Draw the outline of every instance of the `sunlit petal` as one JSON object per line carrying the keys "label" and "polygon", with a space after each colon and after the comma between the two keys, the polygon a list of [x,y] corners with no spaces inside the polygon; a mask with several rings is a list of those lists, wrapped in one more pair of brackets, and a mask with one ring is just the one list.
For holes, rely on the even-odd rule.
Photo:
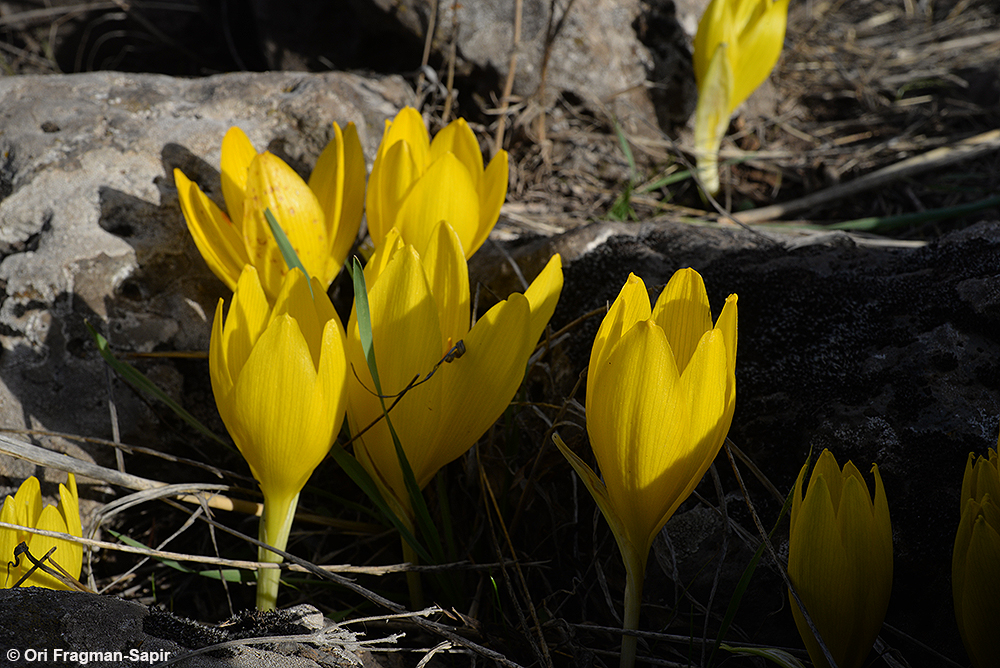
{"label": "sunlit petal", "polygon": [[240,128],[233,126],[226,134],[223,139],[221,153],[221,176],[223,196],[230,216],[238,229],[242,229],[243,222],[242,217],[248,169],[253,159],[257,156],[257,152],[244,132]]}

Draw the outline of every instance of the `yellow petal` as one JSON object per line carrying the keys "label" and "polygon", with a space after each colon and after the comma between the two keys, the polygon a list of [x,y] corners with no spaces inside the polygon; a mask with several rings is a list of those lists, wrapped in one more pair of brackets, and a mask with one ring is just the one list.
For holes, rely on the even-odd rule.
{"label": "yellow petal", "polygon": [[324,287],[329,285],[339,267],[334,265],[329,252],[331,241],[325,225],[325,216],[314,193],[298,175],[283,160],[266,151],[252,161],[248,173],[243,228],[247,248],[251,250],[252,262],[259,272],[261,283],[269,297],[273,298],[280,289],[282,278],[287,271],[287,266],[264,216],[265,209],[269,209],[285,233],[296,254],[309,275],[317,278]]}
{"label": "yellow petal", "polygon": [[587,425],[592,447],[611,499],[626,527],[632,543],[647,551],[653,536],[661,527],[668,509],[673,508],[688,481],[679,471],[690,471],[698,467],[688,437],[690,426],[690,408],[684,395],[670,349],[662,330],[647,319],[629,329],[605,361],[605,369],[590,381],[594,385],[587,406]]}
{"label": "yellow petal", "polygon": [[259,339],[236,380],[228,419],[223,415],[227,427],[261,487],[269,495],[288,497],[298,494],[313,470],[327,454],[335,436],[336,416],[316,409],[317,372],[307,343],[294,319],[286,314],[273,321]]}
{"label": "yellow petal", "polygon": [[[383,393],[390,396],[399,393],[417,376],[425,376],[442,356],[439,316],[419,258],[411,246],[395,253],[375,282],[368,287],[374,351]],[[441,383],[429,381],[410,390],[392,410],[391,418],[415,475],[419,479],[425,475],[432,436],[437,430],[441,412],[440,403]],[[348,414],[352,431],[357,432],[381,415],[382,411],[360,342],[355,310],[349,323],[347,353],[353,371],[348,374]],[[358,458],[363,462],[367,459],[374,469],[368,473],[380,476],[401,500],[407,497],[391,436],[383,420],[363,435],[354,448],[366,451]]]}
{"label": "yellow petal", "polygon": [[693,41],[693,63],[697,87],[700,91],[704,84],[710,62],[716,52],[718,46],[728,41],[725,30],[729,22],[728,4],[729,0],[712,0],[705,10],[700,20],[696,34]]}
{"label": "yellow petal", "polygon": [[[78,578],[82,560],[81,548],[68,541],[47,536],[34,534],[29,541],[29,548],[32,556],[41,561],[51,549],[56,548],[49,558],[57,563],[71,575]],[[52,505],[46,505],[34,526],[38,529],[66,533],[66,527],[65,522],[57,507]],[[23,586],[37,586],[53,589],[69,589],[61,581],[39,569],[35,571]]]}
{"label": "yellow petal", "polygon": [[470,322],[470,299],[468,269],[460,241],[451,226],[442,221],[434,229],[427,248],[422,252],[421,261],[438,311],[442,338],[442,351],[465,337],[469,330]]}
{"label": "yellow petal", "polygon": [[369,232],[376,248],[394,225],[403,201],[422,171],[415,161],[411,145],[406,142],[397,142],[382,153],[374,164],[368,188],[366,202],[366,210]]}
{"label": "yellow petal", "polygon": [[[14,560],[14,551],[21,539],[17,531],[13,529],[0,529],[0,564],[4,565],[4,569],[0,571],[0,588],[10,588],[20,577],[20,569],[14,568],[7,569],[6,565]],[[14,497],[8,495],[0,508],[0,521],[10,524],[20,524],[15,507]]]}
{"label": "yellow petal", "polygon": [[355,125],[349,122],[342,132],[339,125],[333,123],[334,137],[321,154],[310,177],[308,185],[314,191],[324,212],[326,224],[331,242],[330,255],[339,271],[357,235],[363,210],[365,169],[364,157]]}
{"label": "yellow petal", "polygon": [[467,168],[451,153],[446,153],[429,167],[411,189],[396,216],[395,223],[405,240],[418,248],[426,247],[427,241],[434,226],[440,221],[447,221],[455,230],[461,240],[465,256],[478,232],[480,212],[478,192]]}
{"label": "yellow petal", "polygon": [[430,137],[423,120],[419,112],[412,107],[404,107],[387,127],[382,142],[382,146],[391,149],[394,144],[402,141],[409,145],[409,150],[418,169],[422,172],[429,163]]}
{"label": "yellow petal", "polygon": [[202,256],[214,274],[230,288],[234,289],[243,267],[250,262],[242,236],[239,231],[222,210],[204,194],[197,185],[188,179],[179,169],[175,169],[174,174],[180,204],[189,230]]}
{"label": "yellow petal", "polygon": [[486,240],[497,222],[506,196],[509,178],[508,155],[506,151],[501,150],[490,162],[479,184],[480,218],[478,231],[466,251],[467,257],[471,257]]}
{"label": "yellow petal", "polygon": [[[318,369],[324,327],[326,323],[335,312],[324,290],[311,291],[309,283],[299,269],[291,269],[283,282],[270,315],[269,323],[286,314],[291,316],[296,322],[309,348],[314,367]],[[319,319],[321,310],[325,319]]]}
{"label": "yellow petal", "polygon": [[589,364],[586,405],[590,407],[593,388],[598,381],[597,377],[603,369],[613,347],[619,342],[626,332],[639,322],[650,319],[651,311],[648,294],[641,278],[631,274],[603,320],[594,341]]}
{"label": "yellow petal", "polygon": [[34,476],[30,476],[19,487],[14,498],[14,504],[18,514],[19,523],[25,526],[36,526],[38,520],[42,511],[42,504],[39,481]]}
{"label": "yellow petal", "polygon": [[430,145],[429,163],[433,163],[450,151],[468,170],[478,191],[483,172],[483,159],[479,144],[464,118],[458,118],[450,123],[436,135]]}
{"label": "yellow petal", "polygon": [[383,239],[376,243],[376,247],[374,252],[364,268],[364,273],[366,284],[369,291],[395,254],[406,247],[405,243],[400,234],[398,228],[392,227]]}
{"label": "yellow petal", "polygon": [[678,388],[682,393],[689,408],[690,425],[686,443],[678,444],[678,453],[684,452],[684,457],[674,466],[674,474],[682,485],[675,501],[666,511],[664,522],[691,493],[700,481],[718,453],[731,424],[735,403],[727,403],[726,391],[727,383],[727,361],[725,355],[725,344],[721,332],[711,330],[705,333],[687,368],[681,373]]}
{"label": "yellow petal", "polygon": [[466,352],[462,357],[441,366],[432,380],[441,386],[442,416],[429,453],[421,467],[420,475],[415,474],[419,485],[426,485],[438,470],[467,451],[502,414],[513,398],[523,378],[528,358],[535,345],[527,337],[530,320],[530,305],[523,295],[515,293],[489,310],[469,332],[465,339]]}
{"label": "yellow petal", "polygon": [[215,315],[210,344],[210,373],[214,393],[217,399],[228,396],[253,347],[263,332],[268,322],[270,309],[267,299],[259,282],[257,271],[249,264],[241,274],[224,326],[221,298]]}
{"label": "yellow petal", "polygon": [[561,258],[560,254],[554,254],[549,260],[544,268],[532,282],[524,293],[531,307],[531,317],[528,336],[528,341],[534,346],[547,325],[558,303],[563,285],[563,275]]}
{"label": "yellow petal", "polygon": [[754,4],[756,18],[750,19],[738,39],[738,48],[730,52],[732,75],[732,86],[729,109],[730,113],[750,95],[769,75],[781,54],[786,27],[789,0],[760,0]]}
{"label": "yellow petal", "polygon": [[242,230],[245,191],[248,171],[250,165],[257,153],[244,132],[240,128],[233,126],[225,135],[222,143],[221,156],[221,178],[223,194],[229,214],[238,230]]}
{"label": "yellow petal", "polygon": [[710,308],[703,280],[697,272],[689,267],[675,272],[658,299],[652,313],[653,320],[663,329],[674,355],[678,370],[682,375],[704,333],[713,328]]}

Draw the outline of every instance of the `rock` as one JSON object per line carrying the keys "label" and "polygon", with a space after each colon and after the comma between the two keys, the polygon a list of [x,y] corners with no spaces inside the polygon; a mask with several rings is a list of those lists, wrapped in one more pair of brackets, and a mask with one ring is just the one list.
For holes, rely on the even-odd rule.
{"label": "rock", "polygon": [[[101,72],[81,75],[8,77],[0,80],[0,308],[0,424],[7,428],[32,428],[111,438],[106,371],[83,324],[87,321],[106,335],[116,351],[207,350],[212,314],[227,290],[209,271],[190,238],[178,204],[172,169],[179,167],[223,205],[217,169],[222,136],[232,124],[242,127],[259,150],[269,148],[306,173],[331,135],[331,122],[355,122],[367,154],[373,157],[386,119],[411,100],[410,90],[399,77],[369,78],[339,73],[317,75],[297,73],[231,74],[193,80]],[[132,391],[114,384],[122,440],[155,444],[157,430],[148,429],[154,414]],[[173,364],[155,361],[137,363],[179,399],[184,383]],[[35,472],[34,467],[1,458],[0,472],[17,480]],[[75,447],[54,439],[50,447],[66,450]]]}
{"label": "rock", "polygon": [[[542,104],[548,107],[556,94],[566,92],[593,108],[609,112],[619,119],[629,134],[656,136],[658,116],[661,123],[693,109],[694,93],[689,41],[674,16],[673,3],[666,0],[580,0],[559,6],[546,0],[523,0],[513,93],[522,99],[537,95],[544,81]],[[432,47],[445,61],[452,41],[457,43],[458,73],[491,83],[495,93],[501,90],[510,70],[515,34],[515,3],[474,0],[460,3],[440,3]],[[424,40],[434,4],[425,0],[372,0],[375,5],[394,18],[412,34]]]}
{"label": "rock", "polygon": [[[233,640],[281,636],[308,636],[324,628],[323,615],[310,605],[267,613],[247,612],[215,628],[178,617],[164,611],[110,596],[27,587],[0,590],[0,642],[7,665],[15,667],[91,663],[109,668],[128,668],[178,659],[197,650]],[[356,634],[332,628],[324,640],[316,639],[235,645],[222,649],[199,653],[182,660],[182,665],[194,668],[252,668],[262,666],[281,668],[323,668],[354,666],[378,667],[371,654],[353,646]]]}

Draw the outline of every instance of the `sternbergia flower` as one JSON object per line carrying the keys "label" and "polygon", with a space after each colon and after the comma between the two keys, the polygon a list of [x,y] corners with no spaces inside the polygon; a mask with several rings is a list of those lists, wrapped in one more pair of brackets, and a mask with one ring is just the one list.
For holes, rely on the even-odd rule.
{"label": "sternbergia flower", "polygon": [[324,291],[337,275],[357,234],[362,214],[365,185],[365,162],[359,139],[353,122],[342,129],[334,122],[334,137],[321,154],[307,184],[291,167],[270,152],[257,153],[243,131],[234,126],[223,138],[221,161],[222,190],[228,213],[224,212],[177,168],[174,173],[182,210],[197,247],[211,269],[230,289],[234,289],[245,264],[256,266],[266,296],[273,301],[279,290],[287,267],[265,218],[264,211],[270,209],[310,276],[317,278]]}
{"label": "sternbergia flower", "polygon": [[975,668],[987,668],[1000,665],[1000,637],[997,633],[997,622],[1000,618],[1000,468],[997,450],[990,449],[987,457],[976,458],[970,453],[964,475],[961,497],[961,518],[954,546],[952,569],[953,594],[956,618],[964,644]]}
{"label": "sternbergia flower", "polygon": [[[244,456],[264,495],[264,512],[260,527],[260,540],[284,551],[301,489],[317,465],[326,457],[345,415],[346,364],[343,328],[319,280],[312,278],[312,292],[307,278],[296,268],[287,273],[271,308],[254,267],[248,265],[242,272],[224,321],[221,299],[214,320],[209,353],[211,383],[219,412],[237,447]],[[258,575],[257,608],[273,609],[279,582],[278,569],[262,569]],[[260,547],[259,561],[280,563],[281,557]]]}
{"label": "sternbergia flower", "polygon": [[709,192],[713,194],[719,190],[718,151],[733,112],[767,77],[776,63],[782,48],[787,21],[788,0],[712,0],[701,18],[693,45],[694,69],[698,91],[695,131],[695,147],[699,178]]}
{"label": "sternbergia flower", "polygon": [[[625,629],[637,629],[645,565],[653,539],[681,503],[690,495],[716,456],[729,429],[735,406],[735,369],[737,342],[737,295],[729,296],[714,327],[702,277],[691,268],[675,272],[652,309],[644,282],[632,273],[602,322],[593,345],[588,372],[586,402],[588,435],[603,481],[557,437],[556,443],[585,483],[613,531],[626,567]],[[632,666],[635,653],[635,636],[623,637],[621,666]]]}
{"label": "sternbergia flower", "polygon": [[376,247],[380,246],[391,228],[397,228],[405,242],[420,250],[426,246],[438,222],[447,221],[454,229],[461,241],[464,256],[469,259],[483,243],[496,223],[506,195],[508,179],[508,155],[501,149],[484,170],[481,151],[474,135],[464,119],[456,119],[438,133],[432,142],[418,110],[406,106],[386,126],[368,185],[366,212],[370,235]]}
{"label": "sternbergia flower", "polygon": [[[67,485],[59,484],[60,504],[42,506],[39,481],[32,475],[23,482],[14,496],[7,496],[0,511],[0,521],[25,527],[65,533],[75,536],[83,536],[79,512],[77,488],[74,475],[69,473]],[[56,547],[50,558],[75,579],[79,578],[82,567],[82,545],[69,541],[12,529],[0,528],[0,564],[5,568],[0,588],[12,588],[33,566],[26,557],[15,558],[14,551],[22,541],[27,544],[30,554],[36,559],[41,559],[51,548]],[[21,586],[35,586],[53,589],[68,589],[64,583],[37,568]],[[19,562],[19,566],[6,566],[13,562]]]}
{"label": "sternbergia flower", "polygon": [[[863,665],[882,626],[891,591],[893,567],[891,522],[884,488],[877,466],[872,466],[875,483],[874,499],[860,471],[849,461],[841,470],[832,454],[825,449],[815,464],[804,498],[802,493],[805,482],[806,466],[801,469],[794,488],[790,524],[788,575],[811,619],[839,668],[859,668]],[[790,592],[791,608],[795,622],[813,663],[819,668],[830,665]]]}
{"label": "sternbergia flower", "polygon": [[[418,374],[422,379],[459,340],[464,342],[465,354],[450,363],[441,365],[429,380],[407,391],[389,414],[419,488],[423,488],[441,467],[465,453],[504,411],[520,385],[530,355],[555,308],[562,286],[561,258],[556,254],[523,295],[515,293],[489,310],[470,328],[470,301],[468,269],[459,237],[449,224],[437,223],[422,255],[405,242],[394,227],[365,267],[374,352],[383,394],[399,394]],[[354,446],[355,455],[373,478],[392,509],[403,522],[412,526],[412,510],[400,465],[388,427],[384,419],[359,437]],[[354,371],[348,379],[348,422],[355,435],[383,413],[361,344],[356,309],[348,325],[347,355]]]}

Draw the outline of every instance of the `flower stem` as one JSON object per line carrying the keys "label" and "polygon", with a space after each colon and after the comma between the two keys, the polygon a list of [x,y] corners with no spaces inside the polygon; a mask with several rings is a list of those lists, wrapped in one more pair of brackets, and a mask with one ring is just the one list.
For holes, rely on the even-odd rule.
{"label": "flower stem", "polygon": [[[626,571],[626,585],[625,589],[623,629],[626,631],[638,629],[644,579],[645,560],[632,558],[623,554]],[[623,634],[620,658],[620,668],[632,668],[635,662],[637,647],[637,637],[633,635]]]}
{"label": "flower stem", "polygon": [[[423,595],[421,575],[419,571],[407,571],[406,575],[410,598],[411,610],[420,610],[423,606]],[[404,561],[415,565],[419,563],[419,556],[405,539],[401,538],[403,557]]]}
{"label": "flower stem", "polygon": [[[298,501],[299,493],[291,497],[277,498],[269,498],[265,495],[264,509],[259,531],[259,540],[280,550],[285,550]],[[276,606],[276,601],[280,580],[280,569],[259,569],[258,577],[256,606],[260,610],[273,610]],[[280,563],[284,560],[280,556],[263,547],[258,547],[258,562]]]}

